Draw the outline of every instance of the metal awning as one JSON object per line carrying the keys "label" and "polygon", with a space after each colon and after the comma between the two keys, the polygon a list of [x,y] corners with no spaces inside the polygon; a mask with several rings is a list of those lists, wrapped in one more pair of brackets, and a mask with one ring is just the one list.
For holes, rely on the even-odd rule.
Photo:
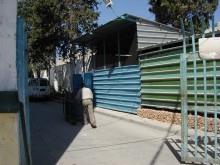
{"label": "metal awning", "polygon": [[117,40],[117,37],[112,37],[117,35],[118,31],[123,32],[126,27],[126,33],[124,31],[124,34],[120,34],[120,38],[126,37],[126,34],[130,34],[129,33],[129,29],[134,29],[134,25],[136,30],[137,34],[138,49],[143,48],[151,47],[157,45],[163,44],[167,42],[176,41],[182,39],[181,30],[182,32],[182,30],[153,21],[142,18],[128,14],[123,14],[123,15],[101,26],[95,30],[80,37],[75,39],[73,42],[78,45],[92,47],[96,47],[102,43],[104,39]]}
{"label": "metal awning", "polygon": [[103,39],[108,38],[114,33],[117,34],[118,31],[126,27],[127,27],[132,24],[135,24],[135,21],[130,20],[123,16],[121,16],[101,26],[95,30],[90,33],[88,33],[78,38],[77,37],[74,41],[73,40],[74,44],[86,46],[95,46],[98,44],[96,43],[102,42]]}

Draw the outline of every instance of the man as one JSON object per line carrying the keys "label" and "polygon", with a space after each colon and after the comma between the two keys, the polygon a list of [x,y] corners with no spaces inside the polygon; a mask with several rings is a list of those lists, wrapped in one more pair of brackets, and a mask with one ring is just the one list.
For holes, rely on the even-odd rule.
{"label": "man", "polygon": [[84,125],[88,124],[88,120],[87,117],[89,117],[89,121],[91,125],[92,128],[96,128],[97,127],[96,124],[96,120],[94,115],[93,102],[93,95],[92,91],[88,88],[86,87],[84,83],[82,83],[81,86],[82,87],[78,92],[76,96],[77,99],[81,101],[82,101],[83,111],[83,123]]}

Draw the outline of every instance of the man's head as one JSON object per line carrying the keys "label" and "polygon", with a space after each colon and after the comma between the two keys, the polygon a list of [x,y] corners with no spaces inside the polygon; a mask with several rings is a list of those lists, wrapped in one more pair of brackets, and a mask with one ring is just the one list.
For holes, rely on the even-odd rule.
{"label": "man's head", "polygon": [[87,84],[83,83],[81,85],[82,89],[84,87],[86,87],[86,85]]}

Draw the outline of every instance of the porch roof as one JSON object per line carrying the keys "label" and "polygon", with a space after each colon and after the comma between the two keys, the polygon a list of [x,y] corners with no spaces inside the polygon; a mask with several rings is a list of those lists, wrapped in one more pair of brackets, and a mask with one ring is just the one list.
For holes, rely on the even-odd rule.
{"label": "porch roof", "polygon": [[[97,47],[98,43],[102,42],[104,38],[108,38],[113,34],[117,34],[119,30],[120,31],[126,28],[128,30],[130,26],[132,30],[135,25],[137,35],[138,49],[152,46],[168,42],[177,40],[182,39],[181,30],[176,28],[172,27],[156,22],[145,19],[135,16],[128,14],[123,14],[123,15],[101,26],[95,30],[80,37],[75,39],[73,42],[78,45],[92,47]],[[114,38],[114,40],[118,40],[116,39]]]}

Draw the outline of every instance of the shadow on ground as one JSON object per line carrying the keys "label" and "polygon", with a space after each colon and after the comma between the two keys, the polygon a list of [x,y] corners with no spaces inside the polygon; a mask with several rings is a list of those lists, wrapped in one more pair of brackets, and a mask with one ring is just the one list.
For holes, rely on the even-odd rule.
{"label": "shadow on ground", "polygon": [[[180,164],[185,164],[202,165],[206,165],[203,163],[195,163],[197,162],[192,163],[188,163],[181,160],[181,141],[180,139],[176,139],[170,138],[165,140],[165,143],[170,150],[175,156],[177,160],[178,160]],[[195,141],[191,139],[192,140],[188,140],[188,156],[192,158],[195,158],[195,151],[197,151],[197,157],[201,159],[205,159],[205,150],[203,141],[199,141],[199,139],[195,139],[197,140],[197,148],[195,145]],[[211,142],[207,144],[207,154],[209,159],[214,159],[215,155],[213,154],[215,153],[214,144],[210,141]],[[218,151],[219,153],[219,150]]]}
{"label": "shadow on ground", "polygon": [[32,161],[33,165],[55,165],[62,156],[76,136],[79,133],[83,126],[81,122],[77,122],[77,125],[72,125],[66,121],[63,112],[63,108],[62,104],[50,101],[42,101],[38,102],[30,102],[30,122],[31,144]]}

